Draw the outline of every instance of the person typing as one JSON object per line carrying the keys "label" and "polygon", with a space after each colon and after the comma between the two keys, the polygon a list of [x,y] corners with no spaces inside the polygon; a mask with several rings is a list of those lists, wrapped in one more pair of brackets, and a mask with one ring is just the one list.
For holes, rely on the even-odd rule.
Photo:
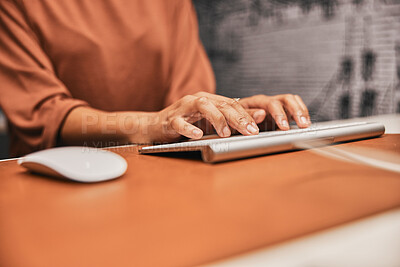
{"label": "person typing", "polygon": [[300,128],[310,126],[310,119],[306,105],[299,96],[289,94],[273,96],[258,95],[237,100],[215,94],[216,88],[213,71],[198,35],[198,25],[193,4],[188,0],[123,1],[119,0],[93,1],[89,0],[29,0],[5,0],[0,2],[0,105],[9,120],[9,130],[11,137],[11,156],[19,156],[35,151],[61,145],[92,145],[96,142],[139,143],[170,142],[177,140],[183,136],[198,139],[206,132],[197,122],[207,120],[221,137],[231,136],[233,130],[245,135],[254,135],[259,133],[258,124],[270,120],[283,130],[289,130],[288,122],[292,117]]}

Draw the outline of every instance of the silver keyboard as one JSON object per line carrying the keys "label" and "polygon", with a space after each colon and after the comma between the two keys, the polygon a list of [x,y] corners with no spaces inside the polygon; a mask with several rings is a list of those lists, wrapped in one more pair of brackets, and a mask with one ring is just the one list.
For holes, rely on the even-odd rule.
{"label": "silver keyboard", "polygon": [[300,142],[321,141],[326,144],[380,136],[384,133],[385,129],[383,125],[379,123],[363,122],[354,122],[335,124],[329,123],[313,124],[309,128],[301,129],[293,129],[285,131],[280,131],[282,130],[262,132],[257,135],[248,136],[238,135],[225,138],[221,138],[216,135],[212,136],[206,136],[200,140],[191,140],[183,142],[150,146],[139,148],[139,152],[143,154],[148,153],[178,152],[185,151],[201,151],[204,162],[215,162],[266,154],[298,149],[296,145]]}
{"label": "silver keyboard", "polygon": [[205,136],[209,139],[201,140],[203,139],[198,140],[188,141],[176,143],[157,145],[149,147],[144,147],[140,150],[145,151],[148,149],[159,149],[176,147],[194,147],[210,145],[217,143],[221,143],[239,141],[261,138],[277,136],[284,136],[288,135],[309,133],[311,132],[335,129],[346,127],[350,127],[367,124],[367,122],[354,122],[350,123],[346,123],[334,125],[322,125],[312,124],[310,127],[301,129],[293,129],[285,131],[278,130],[276,131],[269,131],[261,132],[257,135],[245,136],[239,135],[223,138],[218,137],[217,135],[213,135],[214,138],[210,139],[210,136]]}

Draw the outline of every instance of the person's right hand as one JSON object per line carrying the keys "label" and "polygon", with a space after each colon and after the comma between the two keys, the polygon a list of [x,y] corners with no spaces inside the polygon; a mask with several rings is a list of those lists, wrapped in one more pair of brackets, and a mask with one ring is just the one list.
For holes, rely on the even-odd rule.
{"label": "person's right hand", "polygon": [[200,139],[203,135],[203,131],[192,124],[202,119],[205,119],[210,122],[220,137],[227,137],[231,135],[231,128],[244,135],[255,135],[260,133],[256,122],[237,100],[218,95],[201,92],[193,95],[188,95],[161,111],[155,114],[157,117],[155,121],[158,129],[156,135],[152,138],[155,142],[159,141],[166,142],[177,141],[182,135],[189,138]]}

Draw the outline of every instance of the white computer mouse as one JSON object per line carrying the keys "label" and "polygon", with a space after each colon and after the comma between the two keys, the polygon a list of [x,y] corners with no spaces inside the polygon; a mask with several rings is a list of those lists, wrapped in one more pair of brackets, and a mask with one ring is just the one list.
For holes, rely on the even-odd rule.
{"label": "white computer mouse", "polygon": [[115,153],[101,149],[85,147],[58,147],[32,153],[18,159],[18,163],[22,166],[35,173],[69,179],[75,181],[90,183],[104,181],[114,179],[123,175],[126,171],[127,167],[127,163],[125,159],[119,155]]}

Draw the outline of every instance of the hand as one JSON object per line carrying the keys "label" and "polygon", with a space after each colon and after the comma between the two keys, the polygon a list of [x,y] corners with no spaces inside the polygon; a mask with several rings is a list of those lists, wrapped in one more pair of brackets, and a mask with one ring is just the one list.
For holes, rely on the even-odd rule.
{"label": "hand", "polygon": [[217,133],[221,137],[227,137],[231,135],[231,128],[239,132],[244,135],[253,135],[258,134],[259,130],[255,121],[239,102],[233,99],[209,93],[201,92],[193,95],[187,95],[175,103],[161,111],[157,114],[158,134],[153,140],[158,141],[173,141],[178,139],[181,135],[189,138],[200,139],[203,135],[203,131],[193,124],[203,119],[209,121]]}
{"label": "hand", "polygon": [[95,146],[105,146],[113,144],[166,142],[177,141],[182,135],[191,138],[200,139],[204,131],[192,124],[205,121],[211,123],[220,137],[229,137],[234,130],[246,135],[254,135],[259,133],[258,123],[262,127],[262,122],[275,123],[283,130],[288,130],[288,117],[293,117],[299,126],[303,128],[308,126],[310,122],[307,109],[300,97],[291,95],[266,96],[262,95],[244,98],[239,101],[225,97],[207,93],[199,93],[187,96],[159,112],[107,112],[88,107],[77,107],[68,114],[60,130],[60,144],[77,145],[89,144]]}
{"label": "hand", "polygon": [[[153,141],[174,141],[180,138],[181,135],[189,138],[198,139],[203,136],[203,131],[193,124],[203,119],[205,119],[210,122],[220,137],[228,137],[232,133],[231,129],[239,132],[244,135],[255,135],[259,133],[259,129],[257,124],[263,122],[267,118],[267,113],[274,118],[281,129],[289,129],[287,116],[285,112],[285,108],[293,116],[300,127],[308,127],[309,118],[307,109],[300,97],[289,95],[282,95],[270,97],[261,95],[242,99],[239,101],[226,97],[203,92],[195,94],[186,96],[175,103],[156,114],[157,118],[155,123],[156,127],[155,136],[152,137]],[[303,122],[302,116],[306,117],[306,122]]]}
{"label": "hand", "polygon": [[265,122],[263,125],[268,125],[271,129],[271,123],[275,123],[282,130],[286,130],[290,129],[288,122],[292,121],[293,119],[300,128],[306,128],[311,125],[311,122],[308,110],[300,96],[288,94],[271,96],[262,95],[258,95],[241,99],[240,103],[252,116],[258,124]]}

